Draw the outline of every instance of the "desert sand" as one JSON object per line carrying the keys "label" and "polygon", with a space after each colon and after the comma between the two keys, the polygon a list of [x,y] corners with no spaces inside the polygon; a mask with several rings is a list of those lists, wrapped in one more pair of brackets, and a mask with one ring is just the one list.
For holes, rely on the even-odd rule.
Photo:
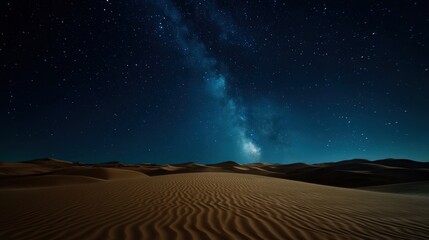
{"label": "desert sand", "polygon": [[[16,183],[15,187],[11,184],[0,189],[0,240],[39,239],[408,239],[429,239],[429,198],[420,196],[383,193],[325,186],[270,177],[247,174],[210,172],[151,176],[127,170],[108,169],[96,170],[83,167],[74,167],[64,170],[59,169],[55,174],[31,176],[33,184],[28,185]],[[50,182],[65,182],[68,184],[46,184],[44,177],[51,177]],[[77,178],[73,180],[63,180],[69,178]],[[166,171],[174,170],[167,167]]]}
{"label": "desert sand", "polygon": [[398,184],[394,184],[375,186],[361,188],[361,189],[374,191],[381,192],[395,193],[400,194],[417,195],[429,197],[429,181],[423,181],[419,182],[403,183]]}

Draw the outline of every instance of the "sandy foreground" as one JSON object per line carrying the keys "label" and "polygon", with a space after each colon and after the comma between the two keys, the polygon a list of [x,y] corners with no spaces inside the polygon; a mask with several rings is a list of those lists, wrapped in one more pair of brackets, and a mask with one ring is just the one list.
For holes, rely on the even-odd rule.
{"label": "sandy foreground", "polygon": [[[368,191],[332,187],[261,176],[232,173],[187,173],[149,177],[144,175],[116,178],[112,180],[89,181],[84,179],[82,184],[41,187],[0,189],[0,240],[37,239],[408,239],[429,239],[429,198],[419,196],[372,192]],[[62,176],[57,176],[51,181],[58,181]]]}

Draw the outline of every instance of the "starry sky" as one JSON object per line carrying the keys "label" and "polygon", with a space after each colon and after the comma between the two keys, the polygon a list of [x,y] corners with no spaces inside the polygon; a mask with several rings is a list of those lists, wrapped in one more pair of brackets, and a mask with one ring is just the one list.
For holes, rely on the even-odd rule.
{"label": "starry sky", "polygon": [[259,162],[287,163],[296,162],[313,163],[358,158],[377,159],[390,157],[429,161],[429,3],[425,1],[385,0],[361,1],[310,1],[164,0],[24,1],[1,1],[0,30],[0,161],[18,161],[48,156],[56,158],[90,163],[112,161],[135,163],[173,163],[190,161],[209,163],[232,160],[242,163]]}

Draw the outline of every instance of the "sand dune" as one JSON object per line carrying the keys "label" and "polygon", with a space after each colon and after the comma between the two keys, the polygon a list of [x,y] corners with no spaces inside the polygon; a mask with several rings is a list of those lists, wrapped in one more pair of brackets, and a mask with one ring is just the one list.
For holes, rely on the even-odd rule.
{"label": "sand dune", "polygon": [[419,182],[414,182],[408,183],[394,184],[375,186],[361,188],[361,189],[373,191],[384,192],[402,194],[407,194],[424,196],[429,197],[429,181],[423,181]]}
{"label": "sand dune", "polygon": [[4,179],[0,182],[0,188],[12,189],[19,188],[34,188],[45,187],[60,186],[78,184],[83,184],[92,183],[100,181],[100,179],[90,177],[82,176],[53,175],[39,175],[37,176],[29,176],[12,178]]}
{"label": "sand dune", "polygon": [[68,161],[56,159],[48,158],[42,158],[40,159],[36,159],[28,161],[23,162],[26,163],[28,163],[35,164],[52,167],[57,168],[66,167],[72,165],[73,163]]}
{"label": "sand dune", "polygon": [[0,190],[0,240],[38,239],[408,239],[429,239],[429,198],[331,187],[260,176],[230,173],[188,173],[160,176],[133,178],[117,181],[110,180],[87,184],[42,188],[32,188],[21,190]]}
{"label": "sand dune", "polygon": [[55,169],[64,168],[72,166],[71,162],[60,160],[48,158],[41,159],[37,159],[23,162],[14,163],[10,163],[6,162],[4,163],[0,162],[0,178],[4,177],[15,176],[21,176],[34,175],[48,173]]}
{"label": "sand dune", "polygon": [[429,169],[429,162],[419,162],[407,159],[381,159],[383,160],[378,160],[374,161],[374,163],[383,165],[388,166],[406,168],[424,168]]}
{"label": "sand dune", "polygon": [[221,167],[227,167],[240,166],[241,164],[236,163],[238,162],[230,161],[224,161],[226,162],[222,162],[214,164],[210,164],[210,166]]}
{"label": "sand dune", "polygon": [[[356,159],[337,162],[314,164],[297,163],[289,164],[275,164],[263,163],[241,164],[231,161],[207,165],[190,162],[175,164],[126,164],[118,162],[110,162],[98,164],[75,164],[66,161],[51,159],[39,159],[20,163],[0,163],[0,181],[4,179],[34,175],[73,175],[93,177],[105,180],[116,178],[120,179],[125,178],[142,176],[140,173],[150,176],[154,176],[185,173],[208,172],[224,172],[250,174],[274,177],[319,184],[342,187],[353,188],[421,181],[429,181],[429,172],[428,163],[414,161],[403,159],[387,159],[374,161],[370,161],[363,159]],[[121,171],[125,170],[129,172]]]}
{"label": "sand dune", "polygon": [[93,183],[103,180],[116,180],[143,177],[149,177],[145,174],[140,172],[116,168],[111,168],[80,166],[74,166],[70,163],[64,161],[43,159],[21,163],[2,163],[0,166],[0,188],[9,188],[7,189],[18,188],[44,187],[77,184]]}
{"label": "sand dune", "polygon": [[54,174],[67,175],[71,175],[84,176],[88,177],[108,180],[121,179],[133,178],[140,177],[148,177],[147,175],[139,172],[128,170],[114,168],[92,167],[72,167],[63,169],[54,172]]}
{"label": "sand dune", "polygon": [[387,159],[374,161],[370,161],[362,159],[353,159],[344,161],[331,163],[311,164],[298,163],[290,164],[279,164],[267,165],[264,169],[278,173],[277,177],[307,182],[334,186],[355,188],[360,187],[391,184],[419,181],[425,181],[429,180],[429,172],[428,163],[414,161],[401,159]]}
{"label": "sand dune", "polygon": [[27,163],[0,163],[0,177],[17,176],[23,176],[28,175],[45,173],[49,172],[53,169],[49,167],[40,166],[35,164]]}

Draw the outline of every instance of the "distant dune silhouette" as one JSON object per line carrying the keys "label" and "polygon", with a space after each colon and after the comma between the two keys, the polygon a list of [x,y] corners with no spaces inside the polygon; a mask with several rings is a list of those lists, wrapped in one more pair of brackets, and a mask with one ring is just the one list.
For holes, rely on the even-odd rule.
{"label": "distant dune silhouette", "polygon": [[356,159],[334,162],[311,164],[302,163],[282,164],[258,163],[242,164],[232,161],[228,161],[205,165],[193,162],[189,162],[174,164],[127,164],[119,162],[109,162],[94,164],[73,163],[68,161],[45,158],[16,163],[0,163],[0,177],[3,187],[7,186],[9,182],[16,186],[27,181],[18,178],[28,179],[32,176],[46,176],[69,175],[87,177],[104,180],[109,179],[164,175],[184,173],[209,172],[224,172],[259,175],[340,187],[354,188],[424,181],[429,181],[429,163],[403,159],[386,159],[371,161],[364,159]]}

